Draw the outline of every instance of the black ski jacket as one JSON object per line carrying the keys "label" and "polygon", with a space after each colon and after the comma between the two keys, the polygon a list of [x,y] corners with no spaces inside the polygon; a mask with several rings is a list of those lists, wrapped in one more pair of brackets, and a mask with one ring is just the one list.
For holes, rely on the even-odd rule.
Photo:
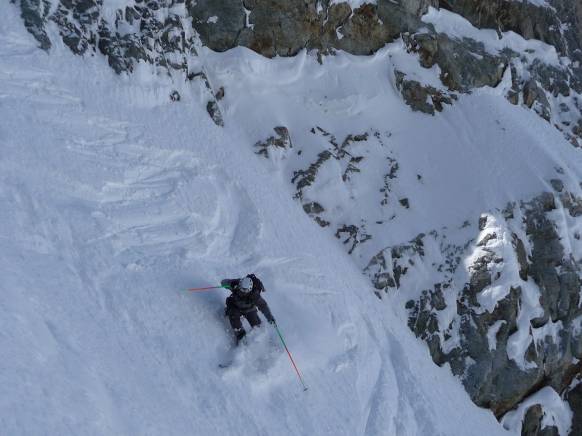
{"label": "black ski jacket", "polygon": [[239,286],[240,279],[225,279],[221,281],[221,286],[226,286],[231,290],[232,294],[227,299],[227,306],[232,304],[242,313],[249,312],[257,308],[261,311],[269,322],[275,322],[274,318],[267,303],[260,294],[265,291],[265,289],[261,281],[254,274],[250,274],[246,277],[250,277],[253,283],[253,287],[251,291],[247,293],[241,292]]}

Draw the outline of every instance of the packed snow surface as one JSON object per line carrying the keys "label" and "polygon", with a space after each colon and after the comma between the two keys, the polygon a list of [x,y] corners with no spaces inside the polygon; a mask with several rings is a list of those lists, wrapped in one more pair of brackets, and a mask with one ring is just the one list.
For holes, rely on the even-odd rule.
{"label": "packed snow surface", "polygon": [[[340,53],[320,66],[313,57],[302,54],[293,59],[267,60],[241,48],[221,55],[204,51],[201,59],[214,86],[225,86],[225,130],[212,124],[197,93],[179,78],[156,76],[153,68],[142,66],[133,76],[116,76],[101,56],[79,58],[57,43],[49,54],[40,51],[23,27],[14,4],[0,6],[0,304],[0,425],[4,434],[212,435],[484,435],[507,434],[489,411],[477,408],[448,369],[434,366],[424,344],[413,337],[394,301],[376,299],[367,278],[331,235],[317,227],[293,199],[284,156],[266,163],[252,151],[254,142],[267,137],[275,125],[287,125],[308,155],[307,131],[317,123],[339,135],[373,128],[394,134],[392,146],[411,180],[422,170],[427,184],[411,189],[418,206],[412,214],[397,217],[379,245],[406,240],[420,230],[460,220],[517,196],[542,190],[550,170],[537,159],[541,142],[556,141],[557,149],[551,158],[566,166],[575,164],[558,133],[540,125],[534,114],[497,104],[497,89],[475,94],[437,118],[409,112],[389,83],[394,62],[406,62],[406,56],[397,44],[365,59]],[[223,313],[225,291],[187,293],[189,287],[217,284],[221,278],[239,276],[254,271],[265,282],[267,299],[310,390],[303,392],[273,330],[268,325],[250,333],[247,347],[234,352]],[[172,103],[168,97],[174,88],[183,95],[180,103]],[[231,367],[219,370],[218,363],[233,360]],[[499,188],[511,184],[511,192]]]}

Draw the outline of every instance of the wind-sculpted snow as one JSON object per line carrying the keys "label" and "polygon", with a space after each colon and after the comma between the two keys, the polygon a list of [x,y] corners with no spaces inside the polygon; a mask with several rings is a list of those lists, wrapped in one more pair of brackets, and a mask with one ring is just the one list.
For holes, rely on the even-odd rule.
{"label": "wind-sculpted snow", "polygon": [[[435,435],[505,434],[489,411],[477,408],[447,370],[434,366],[425,350],[387,305],[379,306],[369,283],[342,250],[305,215],[289,195],[289,182],[264,166],[243,129],[217,127],[205,113],[205,89],[190,85],[179,86],[171,79],[141,69],[132,81],[114,74],[100,57],[79,58],[56,44],[48,57],[19,23],[16,8],[4,3],[0,8],[0,198],[0,367],[0,429],[8,435],[53,434],[65,435],[202,434],[376,435],[380,434]],[[273,330],[268,325],[250,333],[248,347],[237,353],[229,370],[218,369],[233,347],[223,314],[225,291],[191,294],[185,289],[253,271],[258,273],[267,287],[266,297],[310,388],[304,394]],[[174,102],[167,97],[176,87],[183,99]],[[475,428],[465,428],[468,419]]]}

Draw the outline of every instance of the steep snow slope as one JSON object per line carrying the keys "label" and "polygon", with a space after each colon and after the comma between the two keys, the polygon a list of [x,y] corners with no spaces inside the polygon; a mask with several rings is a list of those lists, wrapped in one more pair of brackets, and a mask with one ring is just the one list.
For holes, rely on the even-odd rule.
{"label": "steep snow slope", "polygon": [[[0,426],[4,434],[152,434],[263,434],[332,435],[427,434],[458,435],[504,433],[489,411],[476,408],[448,370],[434,367],[424,346],[415,339],[387,304],[379,301],[350,259],[290,199],[287,182],[262,164],[249,147],[247,134],[233,126],[223,131],[210,122],[194,91],[144,69],[134,77],[117,77],[99,57],[80,59],[56,44],[49,55],[38,50],[32,37],[26,34],[12,5],[2,4],[0,18],[0,272]],[[212,283],[253,270],[265,280],[268,300],[311,389],[303,394],[272,332],[267,327],[253,334],[231,370],[220,371],[216,364],[229,356],[230,339],[222,315],[222,293],[190,294],[184,288]],[[185,97],[181,103],[170,103],[167,96],[176,86]]]}
{"label": "steep snow slope", "polygon": [[[510,70],[496,88],[483,87],[460,99],[435,117],[403,108],[394,71],[404,71],[415,80],[439,88],[439,69],[420,69],[417,55],[409,53],[403,43],[397,41],[367,59],[342,53],[323,58],[323,67],[305,52],[294,58],[267,59],[241,48],[222,54],[199,50],[214,86],[225,88],[221,106],[227,125],[242,123],[246,137],[257,153],[268,158],[265,165],[290,183],[291,194],[329,235],[338,238],[360,266],[375,282],[379,295],[387,296],[411,327],[428,342],[435,362],[451,364],[477,403],[494,409],[501,417],[558,372],[545,362],[554,359],[575,365],[580,342],[579,287],[575,282],[578,272],[573,272],[572,300],[560,299],[563,310],[573,315],[545,325],[531,320],[540,319],[549,300],[546,281],[533,274],[524,278],[522,264],[535,263],[540,250],[531,250],[532,228],[541,229],[543,220],[525,211],[529,202],[543,192],[555,202],[556,239],[564,245],[566,254],[557,251],[555,265],[560,265],[561,259],[579,259],[580,248],[576,205],[582,192],[579,185],[582,157],[549,123],[541,122],[537,116],[500,98],[511,86]],[[544,403],[545,425],[554,425],[567,435],[572,411],[556,392],[563,393],[563,382],[555,382],[553,395],[533,395],[526,404]],[[526,42],[536,48],[541,56],[555,54],[554,48],[539,42]],[[503,424],[519,432],[523,410]],[[515,257],[515,240],[526,243],[521,261]],[[551,237],[539,238],[539,247],[551,247]],[[473,297],[476,302],[470,314],[463,302]],[[527,43],[520,37],[513,35],[515,46]],[[475,319],[491,315],[490,325]],[[496,35],[481,31],[484,42]],[[428,305],[427,295],[437,294]],[[516,288],[524,297],[515,297]],[[564,370],[566,386],[569,372]]]}

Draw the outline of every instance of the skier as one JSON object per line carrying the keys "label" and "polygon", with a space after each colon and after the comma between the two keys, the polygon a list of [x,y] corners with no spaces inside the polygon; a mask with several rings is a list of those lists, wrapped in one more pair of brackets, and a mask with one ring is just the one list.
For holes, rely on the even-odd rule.
{"label": "skier", "polygon": [[221,281],[221,286],[231,290],[232,294],[226,299],[226,306],[225,315],[229,317],[230,324],[234,332],[237,345],[246,334],[241,322],[241,316],[244,316],[252,327],[260,326],[261,322],[257,312],[257,308],[261,311],[270,324],[275,324],[275,320],[271,312],[267,303],[260,294],[265,291],[263,284],[253,273],[239,279],[225,279]]}

